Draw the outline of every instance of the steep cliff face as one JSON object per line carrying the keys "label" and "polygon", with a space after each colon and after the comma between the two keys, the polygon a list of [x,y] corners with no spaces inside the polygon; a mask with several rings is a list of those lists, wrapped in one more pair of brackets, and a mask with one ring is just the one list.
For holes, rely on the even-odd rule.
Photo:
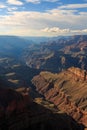
{"label": "steep cliff face", "polygon": [[51,129],[49,130],[54,130],[55,127],[55,130],[83,130],[84,127],[83,127],[70,117],[66,114],[60,113],[61,114],[55,113],[53,113],[48,109],[32,101],[27,93],[29,89],[26,89],[26,91],[22,91],[22,94],[19,93],[11,89],[0,89],[0,130],[28,130],[26,129],[35,130],[35,129],[42,130],[46,130]]}
{"label": "steep cliff face", "polygon": [[81,68],[82,67],[82,63],[84,63],[84,68],[86,68],[87,60],[86,61],[87,53],[87,35],[76,35],[78,36],[64,37],[59,39],[49,40],[49,41],[42,44],[35,45],[32,47],[27,49],[25,52],[24,58],[27,65],[32,68],[41,69],[46,71],[55,72],[60,72],[61,70],[66,68],[66,69],[72,66],[79,67]]}
{"label": "steep cliff face", "polygon": [[40,93],[45,96],[46,99],[54,103],[60,110],[65,112],[69,115],[71,116],[76,120],[86,125],[87,125],[87,81],[85,77],[84,79],[84,75],[86,78],[85,72],[77,68],[71,67],[73,68],[69,68],[69,69],[58,74],[54,74],[49,72],[42,72],[37,76],[36,76],[32,79],[32,83],[36,86],[36,90]]}

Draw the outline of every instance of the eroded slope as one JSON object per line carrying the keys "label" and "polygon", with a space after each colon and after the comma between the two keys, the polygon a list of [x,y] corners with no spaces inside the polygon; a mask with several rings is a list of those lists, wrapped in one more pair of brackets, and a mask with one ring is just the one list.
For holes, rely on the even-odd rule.
{"label": "eroded slope", "polygon": [[57,73],[55,74],[48,72],[42,72],[37,76],[36,76],[32,79],[32,83],[36,86],[36,90],[40,93],[45,96],[46,99],[52,102],[61,110],[72,116],[74,119],[87,125],[87,92],[87,81],[83,70],[81,70],[78,68],[77,68],[71,67],[73,68],[69,68],[69,69],[58,74]]}

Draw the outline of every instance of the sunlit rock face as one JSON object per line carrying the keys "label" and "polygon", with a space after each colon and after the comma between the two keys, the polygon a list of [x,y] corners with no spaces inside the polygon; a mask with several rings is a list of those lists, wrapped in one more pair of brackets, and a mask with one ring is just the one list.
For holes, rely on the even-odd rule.
{"label": "sunlit rock face", "polygon": [[75,67],[84,68],[86,69],[87,59],[86,61],[87,51],[87,35],[76,35],[78,36],[64,37],[59,38],[61,39],[56,39],[56,37],[53,41],[52,39],[46,42],[34,45],[33,45],[25,50],[24,57],[24,59],[27,65],[31,68],[41,69],[47,71],[55,72],[59,72],[63,70],[73,66]]}
{"label": "sunlit rock face", "polygon": [[58,108],[59,109],[65,112],[79,122],[83,123],[83,124],[87,125],[87,92],[87,81],[85,73],[85,70],[82,70],[78,68],[72,67],[68,69],[67,70],[62,72],[58,74],[59,73],[53,73],[55,74],[45,71],[47,72],[42,72],[38,75],[36,76],[32,79],[32,83],[35,85],[36,89],[40,94],[44,95],[46,99],[54,103]]}

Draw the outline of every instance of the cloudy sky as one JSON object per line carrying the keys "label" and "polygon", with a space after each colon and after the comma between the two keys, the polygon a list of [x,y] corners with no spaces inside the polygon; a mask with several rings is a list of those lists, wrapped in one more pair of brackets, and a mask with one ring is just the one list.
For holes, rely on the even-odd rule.
{"label": "cloudy sky", "polygon": [[87,34],[87,0],[0,0],[0,35],[9,35],[28,36],[49,36],[68,35],[83,34]]}

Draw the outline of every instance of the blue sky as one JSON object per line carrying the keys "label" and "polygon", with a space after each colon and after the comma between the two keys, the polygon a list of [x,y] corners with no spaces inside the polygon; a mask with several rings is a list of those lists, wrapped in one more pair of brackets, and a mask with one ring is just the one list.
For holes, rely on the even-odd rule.
{"label": "blue sky", "polygon": [[87,0],[0,0],[0,35],[9,35],[28,36],[49,36],[68,35],[83,34],[87,34]]}

